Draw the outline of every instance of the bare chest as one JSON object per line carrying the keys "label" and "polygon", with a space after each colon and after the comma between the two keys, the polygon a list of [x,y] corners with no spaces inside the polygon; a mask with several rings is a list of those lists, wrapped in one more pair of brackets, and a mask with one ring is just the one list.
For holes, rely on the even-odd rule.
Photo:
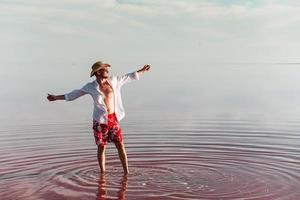
{"label": "bare chest", "polygon": [[108,83],[107,85],[101,86],[99,86],[100,91],[103,93],[106,98],[109,97],[107,98],[113,97],[113,89]]}

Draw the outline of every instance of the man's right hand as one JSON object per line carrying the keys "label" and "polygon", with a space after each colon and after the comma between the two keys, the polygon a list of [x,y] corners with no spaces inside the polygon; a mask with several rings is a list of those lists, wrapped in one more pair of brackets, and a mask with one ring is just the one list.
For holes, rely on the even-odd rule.
{"label": "man's right hand", "polygon": [[55,95],[48,94],[47,98],[49,101],[53,101],[57,100]]}

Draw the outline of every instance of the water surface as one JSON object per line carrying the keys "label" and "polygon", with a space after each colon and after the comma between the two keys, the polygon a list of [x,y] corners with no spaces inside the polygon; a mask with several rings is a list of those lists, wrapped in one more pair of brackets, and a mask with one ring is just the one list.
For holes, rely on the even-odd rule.
{"label": "water surface", "polygon": [[69,123],[65,122],[21,125],[8,125],[1,127],[0,154],[0,193],[1,199],[93,199],[224,199],[284,199],[295,200],[300,199],[300,146],[299,142],[300,121],[294,120],[274,120],[259,118],[252,119],[212,117],[212,118],[194,115],[189,116],[167,113],[163,115],[155,114],[145,116],[137,113],[129,116],[122,124],[129,161],[130,175],[123,176],[122,168],[114,144],[109,144],[106,151],[107,159],[107,171],[105,175],[100,175],[96,157],[96,150],[89,121],[78,121],[78,123]]}

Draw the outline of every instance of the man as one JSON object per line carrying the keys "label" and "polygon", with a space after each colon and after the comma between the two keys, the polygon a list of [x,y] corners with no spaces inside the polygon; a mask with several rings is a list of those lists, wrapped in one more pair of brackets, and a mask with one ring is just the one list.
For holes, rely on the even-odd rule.
{"label": "man", "polygon": [[127,156],[123,140],[122,133],[119,122],[125,115],[125,114],[122,102],[120,89],[125,84],[135,80],[139,80],[139,76],[145,72],[150,70],[150,65],[144,65],[144,67],[134,72],[126,74],[122,76],[109,76],[109,71],[110,65],[99,61],[93,64],[90,77],[95,76],[95,80],[86,84],[80,89],[73,90],[73,91],[63,95],[54,95],[48,94],[47,98],[49,101],[62,100],[71,101],[77,99],[77,98],[86,94],[90,94],[94,100],[93,121],[93,129],[95,141],[98,147],[97,155],[101,173],[105,173],[105,145],[110,142],[114,142],[118,152],[122,165],[125,174],[129,174]]}

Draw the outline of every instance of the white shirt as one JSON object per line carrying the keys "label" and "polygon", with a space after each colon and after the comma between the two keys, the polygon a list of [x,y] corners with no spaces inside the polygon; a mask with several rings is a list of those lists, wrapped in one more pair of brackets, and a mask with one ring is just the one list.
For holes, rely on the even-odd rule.
{"label": "white shirt", "polygon": [[[104,95],[100,90],[97,80],[93,80],[95,81],[90,82],[85,85],[80,89],[73,90],[73,91],[64,95],[66,101],[71,101],[77,99],[77,98],[86,94],[90,94],[92,97],[94,101],[93,119],[99,122],[100,123],[107,124],[107,116],[108,114],[106,105],[104,101]],[[131,72],[133,73],[129,73],[122,76],[110,76],[108,79],[109,84],[112,86],[114,94],[115,104],[115,113],[118,120],[119,121],[124,118],[125,114],[125,113],[122,102],[121,93],[120,91],[122,86],[126,83],[128,83],[134,80],[139,80],[139,76],[138,72]]]}

